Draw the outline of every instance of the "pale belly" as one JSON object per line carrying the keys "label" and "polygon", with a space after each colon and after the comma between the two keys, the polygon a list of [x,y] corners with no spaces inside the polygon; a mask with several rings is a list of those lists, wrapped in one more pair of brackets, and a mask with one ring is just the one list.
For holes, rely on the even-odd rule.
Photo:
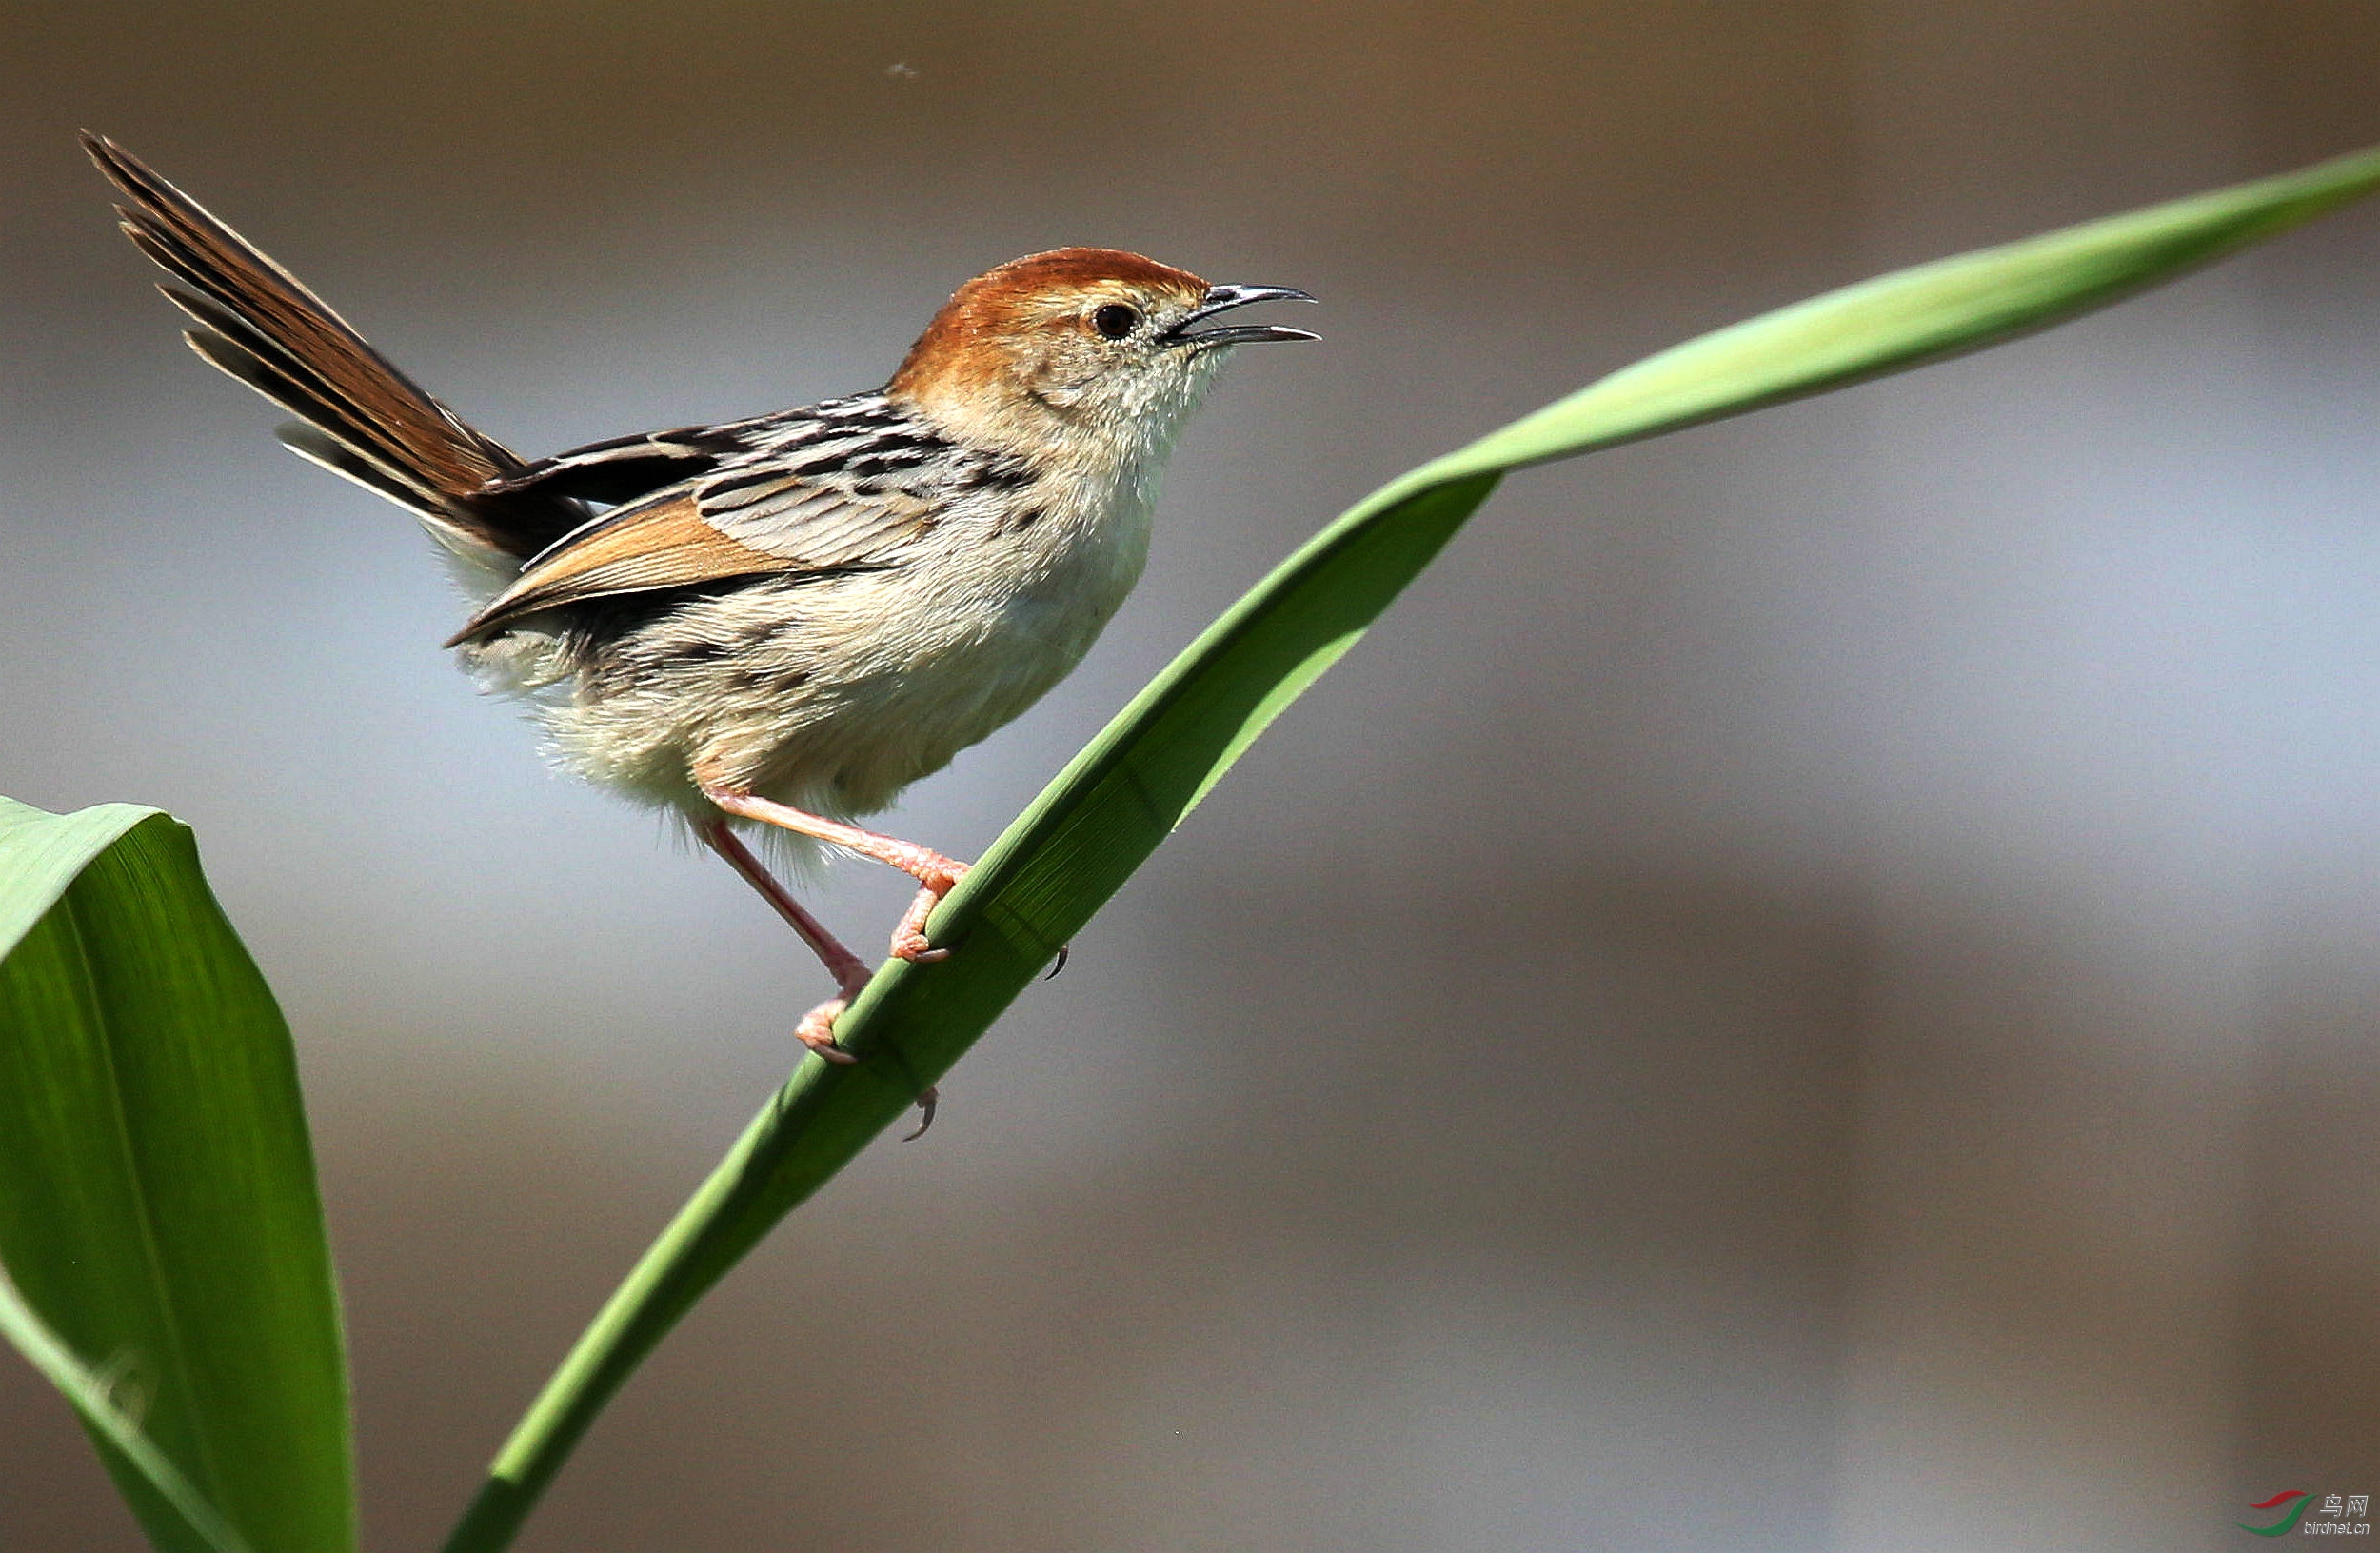
{"label": "pale belly", "polygon": [[979,574],[961,586],[928,589],[928,600],[905,599],[897,612],[911,622],[867,632],[878,640],[850,659],[872,667],[844,678],[833,692],[836,714],[816,727],[821,738],[788,749],[794,766],[833,767],[831,804],[851,813],[869,813],[889,804],[903,786],[946,766],[955,755],[1021,715],[1078,666],[1136,581],[1145,548],[1144,529],[1139,543],[1121,554],[1108,548],[1089,548],[1014,587],[988,586]]}

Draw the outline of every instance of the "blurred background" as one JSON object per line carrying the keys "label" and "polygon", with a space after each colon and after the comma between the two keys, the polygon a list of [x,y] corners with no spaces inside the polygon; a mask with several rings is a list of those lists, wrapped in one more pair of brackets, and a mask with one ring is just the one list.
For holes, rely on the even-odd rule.
{"label": "blurred background", "polygon": [[[1515,478],[1362,647],[1276,730],[951,1078],[930,1140],[876,1145],[702,1306],[599,1425],[519,1544],[526,1549],[1413,1550],[2238,1547],[2246,1505],[2279,1490],[2380,1488],[2380,208],[2368,208],[2081,325],[1922,374]],[[1327,516],[1404,468],[1675,338],[1879,270],[2380,140],[2380,12],[2353,0],[1820,0],[1262,6],[220,4],[127,10],[6,0],[0,30],[0,790],[52,809],[139,799],[183,815],[296,1027],[354,1347],[368,1547],[430,1547],[572,1334],[790,1064],[790,1024],[824,988],[808,958],[737,880],[622,805],[543,771],[513,711],[478,698],[435,647],[461,609],[408,521],[278,449],[270,409],[188,358],[71,132],[111,132],[262,243],[466,415],[524,451],[776,408],[879,383],[952,285],[999,260],[1066,242],[1133,247],[1216,277],[1309,288],[1323,345],[1243,355],[1180,448],[1147,580],[1080,674],[887,817],[899,833],[970,854],[1202,623]],[[61,1403],[0,1355],[0,1549],[132,1549],[138,1540]],[[878,943],[904,896],[884,871],[843,866],[815,898],[854,943]]]}

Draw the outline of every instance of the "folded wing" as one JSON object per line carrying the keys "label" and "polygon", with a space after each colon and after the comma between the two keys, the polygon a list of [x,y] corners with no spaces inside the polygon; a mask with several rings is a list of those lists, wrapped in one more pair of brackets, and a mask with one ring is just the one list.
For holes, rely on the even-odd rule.
{"label": "folded wing", "polygon": [[933,525],[933,506],[919,493],[834,478],[804,477],[779,464],[733,468],[631,502],[564,537],[529,562],[518,579],[477,614],[447,645],[487,638],[532,613],[594,598],[772,575],[837,573],[897,567],[907,544]]}

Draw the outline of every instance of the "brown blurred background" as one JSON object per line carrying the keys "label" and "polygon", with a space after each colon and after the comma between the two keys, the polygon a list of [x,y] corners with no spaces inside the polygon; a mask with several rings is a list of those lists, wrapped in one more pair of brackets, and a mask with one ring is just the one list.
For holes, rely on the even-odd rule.
{"label": "brown blurred background", "polygon": [[[2380,209],[2366,209],[2108,315],[1967,363],[1516,479],[1361,648],[1286,720],[952,1078],[931,1140],[873,1148],[703,1307],[603,1421],[520,1544],[530,1549],[1323,1550],[2235,1548],[2245,1504],[2282,1488],[2379,1491],[2380,1094]],[[1325,343],[1240,360],[1180,450],[1148,580],[1084,668],[1031,715],[914,791],[891,824],[962,855],[980,847],[1134,687],[1299,536],[1398,469],[1676,337],[1865,273],[2380,140],[2380,13],[2357,0],[1200,6],[230,4],[131,8],[0,8],[0,790],[52,808],[135,798],[186,816],[298,1032],[352,1331],[368,1546],[428,1548],[573,1332],[780,1074],[817,973],[743,886],[613,801],[544,773],[512,712],[478,699],[434,648],[459,611],[409,523],[277,449],[268,409],[188,359],[70,136],[108,130],[257,237],[465,413],[531,453],[622,431],[756,412],[876,383],[948,288],[997,260],[1065,242],[1131,246],[1218,277],[1308,287]],[[61,1404],[0,1355],[0,1550],[123,1549],[138,1543]],[[819,899],[858,942],[889,926],[898,882],[846,866]]]}

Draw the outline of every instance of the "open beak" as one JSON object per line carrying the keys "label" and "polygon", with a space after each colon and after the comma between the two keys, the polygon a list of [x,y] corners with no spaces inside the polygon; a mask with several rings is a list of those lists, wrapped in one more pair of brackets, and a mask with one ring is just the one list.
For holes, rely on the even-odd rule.
{"label": "open beak", "polygon": [[1206,347],[1267,341],[1314,340],[1319,336],[1306,330],[1279,325],[1234,325],[1197,329],[1195,326],[1229,310],[1259,303],[1278,301],[1314,302],[1318,299],[1299,289],[1281,287],[1221,284],[1209,287],[1199,307],[1165,331],[1161,338],[1168,344]]}

